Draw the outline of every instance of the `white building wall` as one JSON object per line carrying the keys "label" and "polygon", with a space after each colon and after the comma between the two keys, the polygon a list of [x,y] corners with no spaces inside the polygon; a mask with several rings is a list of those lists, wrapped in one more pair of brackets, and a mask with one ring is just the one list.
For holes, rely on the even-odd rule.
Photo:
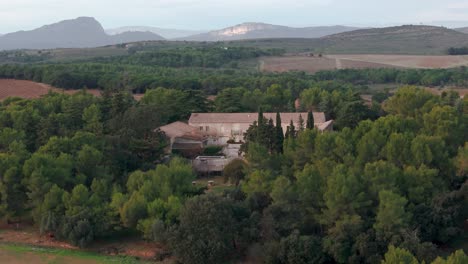
{"label": "white building wall", "polygon": [[[208,139],[208,145],[221,145],[226,144],[229,139],[234,139],[238,142],[244,140],[244,134],[249,128],[251,124],[243,123],[188,123],[192,126],[198,128],[201,133],[207,136],[212,137],[212,139]],[[287,128],[290,124],[290,120],[286,123],[282,122],[283,133],[286,133]],[[299,127],[299,124],[295,122],[296,131]],[[218,139],[215,142],[214,138]]]}

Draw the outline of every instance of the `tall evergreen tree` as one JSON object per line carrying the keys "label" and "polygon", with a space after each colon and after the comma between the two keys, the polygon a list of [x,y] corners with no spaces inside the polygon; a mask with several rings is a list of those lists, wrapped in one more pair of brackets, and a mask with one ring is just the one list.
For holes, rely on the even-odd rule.
{"label": "tall evergreen tree", "polygon": [[259,127],[262,124],[264,124],[264,120],[263,111],[262,107],[259,107],[258,117],[257,121],[258,120]]}
{"label": "tall evergreen tree", "polygon": [[270,143],[268,127],[268,123],[263,115],[263,111],[261,107],[259,109],[257,125],[257,129],[256,138],[254,141],[267,148],[270,149]]}
{"label": "tall evergreen tree", "polygon": [[276,117],[276,125],[275,129],[276,133],[276,150],[278,153],[282,153],[283,151],[284,134],[283,131],[281,117],[279,112],[277,112]]}
{"label": "tall evergreen tree", "polygon": [[301,114],[299,116],[299,129],[297,130],[302,131],[304,131],[305,126],[304,124],[304,120]]}
{"label": "tall evergreen tree", "polygon": [[309,129],[313,129],[314,127],[314,121],[313,112],[311,111],[309,111],[307,117],[307,121],[306,128]]}
{"label": "tall evergreen tree", "polygon": [[273,119],[270,118],[268,121],[268,124],[266,128],[267,133],[266,134],[268,142],[268,146],[267,146],[270,152],[271,153],[275,152],[277,148],[276,147],[277,141],[276,136],[276,132],[275,134],[276,129],[274,125]]}
{"label": "tall evergreen tree", "polygon": [[290,123],[289,127],[288,125],[287,138],[295,138],[296,136],[296,130],[293,122],[291,119]]}

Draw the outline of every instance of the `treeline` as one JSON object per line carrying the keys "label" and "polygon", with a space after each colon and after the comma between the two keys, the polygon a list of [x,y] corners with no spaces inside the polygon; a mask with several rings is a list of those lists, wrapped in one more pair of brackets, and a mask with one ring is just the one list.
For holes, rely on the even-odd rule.
{"label": "treeline", "polygon": [[389,69],[385,68],[377,69],[345,69],[337,71],[325,71],[319,72],[314,75],[314,80],[338,80],[358,84],[380,84],[391,83],[411,85],[436,86],[453,85],[462,86],[466,86],[468,81],[468,70],[465,66],[460,68],[444,69]]}
{"label": "treeline", "polygon": [[207,94],[216,94],[225,88],[242,87],[252,90],[259,89],[264,91],[273,84],[278,84],[282,87],[291,89],[296,96],[304,89],[313,86],[314,83],[326,81],[336,81],[345,85],[362,86],[376,84],[390,84],[436,86],[452,85],[463,86],[468,85],[468,69],[464,67],[453,69],[424,70],[418,69],[409,70],[387,69],[372,69],[328,71],[319,72],[313,75],[297,72],[275,74],[257,73],[252,71],[239,69],[199,68],[195,67],[183,68],[175,68],[156,66],[146,66],[116,63],[81,63],[47,64],[33,64],[27,65],[13,64],[0,66],[0,78],[9,78],[29,80],[46,83],[58,87],[68,89],[80,89],[84,87],[102,89],[127,90],[142,94],[147,89],[162,87],[184,90],[202,90]]}
{"label": "treeline", "polygon": [[220,67],[237,68],[239,61],[257,58],[261,56],[278,56],[284,54],[284,50],[278,49],[264,49],[237,47],[226,47],[214,46],[213,47],[193,48],[189,47],[174,49],[167,49],[152,51],[142,51],[133,53],[127,56],[111,57],[94,59],[93,62],[120,64],[169,67],[174,67],[176,68],[183,67],[220,68]]}
{"label": "treeline", "polygon": [[96,63],[71,63],[69,64],[41,64],[25,65],[13,64],[0,66],[0,78],[9,78],[47,83],[56,87],[68,89],[80,89],[84,87],[90,88],[133,91],[135,93],[143,93],[148,89],[163,87],[182,90],[202,90],[207,94],[216,94],[225,88],[232,87],[245,87],[252,90],[257,88],[263,90],[275,83],[285,88],[289,87],[298,94],[300,90],[309,86],[313,79],[301,73],[287,73],[279,75],[273,74],[262,74],[241,70],[227,69],[229,70],[211,69],[189,68],[180,69],[151,66],[119,65]]}
{"label": "treeline", "polygon": [[462,47],[458,48],[452,47],[448,49],[447,52],[450,55],[468,55],[468,47]]}
{"label": "treeline", "polygon": [[45,61],[52,58],[51,53],[47,51],[24,51],[20,50],[18,51],[0,51],[0,63],[4,64],[7,63],[35,63]]}

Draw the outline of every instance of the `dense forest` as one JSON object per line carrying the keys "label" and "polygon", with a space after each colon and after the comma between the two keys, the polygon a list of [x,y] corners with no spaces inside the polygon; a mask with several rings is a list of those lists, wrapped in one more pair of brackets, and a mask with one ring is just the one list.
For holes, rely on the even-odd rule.
{"label": "dense forest", "polygon": [[[228,263],[246,260],[259,263],[468,263],[468,258],[461,248],[466,247],[466,220],[468,216],[468,100],[451,91],[438,96],[413,86],[404,86],[394,93],[382,92],[375,94],[372,106],[365,105],[359,94],[371,83],[422,84],[426,85],[467,84],[467,68],[443,70],[400,70],[388,69],[331,71],[309,75],[302,73],[264,74],[233,65],[240,58],[263,56],[260,51],[247,51],[241,55],[230,55],[210,66],[196,59],[205,53],[198,50],[187,60],[169,51],[156,64],[150,56],[133,55],[80,62],[0,66],[0,78],[28,79],[66,88],[98,88],[103,90],[101,97],[95,97],[83,91],[73,95],[54,93],[32,100],[9,98],[0,103],[0,215],[11,221],[32,221],[40,232],[84,248],[95,240],[136,234],[143,239],[163,244],[166,250],[160,257],[173,255],[182,263]],[[179,120],[186,120],[192,112],[259,112],[258,119],[245,134],[245,160],[236,160],[225,168],[224,176],[233,186],[222,193],[213,193],[192,184],[197,177],[188,161],[180,157],[167,157],[163,150],[169,143],[158,127]],[[324,111],[328,118],[336,120],[334,132],[322,133],[312,127],[313,119],[310,114],[298,128],[291,124],[286,132],[263,117],[263,112],[297,111]],[[146,92],[140,102],[133,99],[131,92]],[[226,53],[221,51],[212,55],[217,60]],[[213,102],[207,99],[207,95],[217,95]],[[298,109],[294,103],[298,97],[301,103]]]}

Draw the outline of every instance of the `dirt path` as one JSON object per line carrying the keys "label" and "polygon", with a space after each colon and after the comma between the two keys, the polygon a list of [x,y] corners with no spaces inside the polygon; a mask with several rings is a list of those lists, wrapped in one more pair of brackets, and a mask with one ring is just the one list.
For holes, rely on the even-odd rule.
{"label": "dirt path", "polygon": [[342,63],[341,59],[337,58],[335,59],[336,63],[336,68],[339,70],[343,69]]}

